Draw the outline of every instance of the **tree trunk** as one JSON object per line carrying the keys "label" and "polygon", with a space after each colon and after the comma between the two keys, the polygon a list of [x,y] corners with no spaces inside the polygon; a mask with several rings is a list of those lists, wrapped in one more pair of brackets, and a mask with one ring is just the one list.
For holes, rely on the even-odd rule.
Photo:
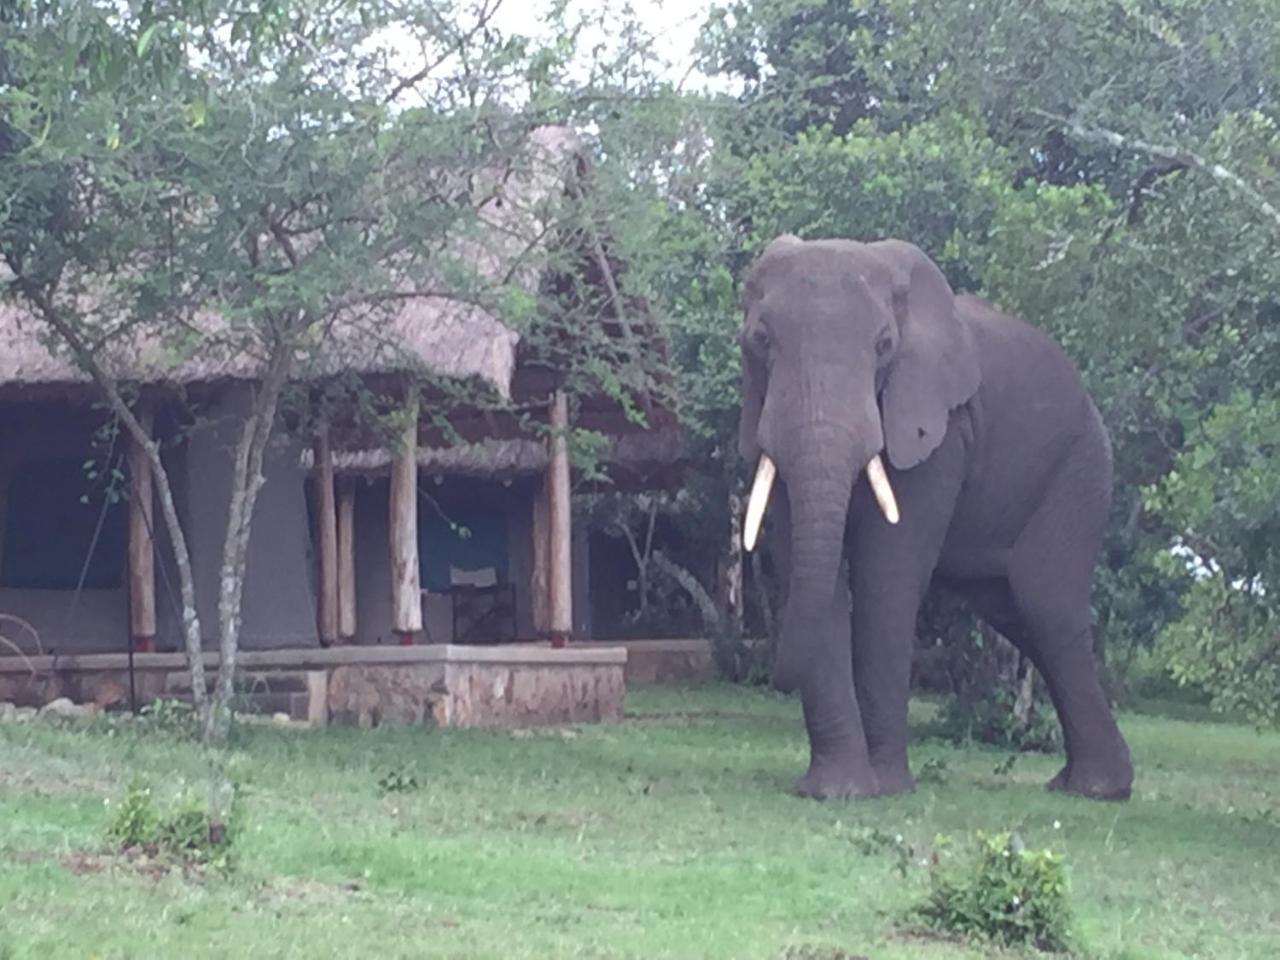
{"label": "tree trunk", "polygon": [[726,629],[735,636],[741,636],[743,632],[744,605],[743,601],[744,557],[742,542],[742,518],[743,506],[741,492],[736,488],[730,492],[728,500],[729,514],[729,541],[725,552],[721,583],[722,610],[721,622]]}
{"label": "tree trunk", "polygon": [[1017,669],[1018,673],[1017,690],[1014,706],[1015,720],[1024,731],[1031,726],[1034,704],[1035,674],[1034,668],[1028,657],[1019,655]]}
{"label": "tree trunk", "polygon": [[232,485],[219,588],[219,672],[206,726],[206,742],[224,744],[229,729],[241,626],[242,600],[248,549],[256,500],[265,481],[263,466],[266,450],[274,425],[280,397],[291,366],[292,351],[281,346],[269,362],[266,375],[254,394],[250,410],[242,429],[233,460]]}
{"label": "tree trunk", "polygon": [[653,551],[652,546],[658,508],[657,499],[642,497],[639,499],[642,506],[647,505],[647,519],[645,541],[642,547],[627,522],[620,520],[616,521],[616,525],[626,540],[636,568],[637,588],[639,607],[638,613],[642,621],[647,617],[650,592],[649,565]]}
{"label": "tree trunk", "polygon": [[653,551],[651,559],[655,568],[672,578],[691,598],[699,610],[705,631],[718,634],[723,630],[720,615],[711,596],[692,572],[670,560],[660,551]]}
{"label": "tree trunk", "polygon": [[763,570],[761,551],[757,550],[751,554],[750,559],[754,589],[753,593],[757,598],[765,637],[771,651],[776,648],[778,639],[777,630],[777,621],[768,587],[768,582]]}
{"label": "tree trunk", "polygon": [[105,369],[73,326],[65,320],[44,292],[27,286],[21,290],[44,320],[70,349],[80,367],[89,373],[115,415],[141,450],[149,464],[179,578],[185,652],[192,679],[193,701],[202,729],[208,731],[209,707],[202,650],[202,628],[196,605],[196,594],[189,549],[177,510],[171,482],[161,458],[159,446],[126,402],[116,380]]}
{"label": "tree trunk", "polygon": [[[128,533],[128,560],[131,634],[130,641],[135,651],[148,651],[152,649],[156,634],[155,551],[153,536],[154,483],[145,448],[131,438],[128,456],[130,489]],[[150,434],[153,428],[153,416],[149,407],[139,405],[137,412],[139,424]]]}

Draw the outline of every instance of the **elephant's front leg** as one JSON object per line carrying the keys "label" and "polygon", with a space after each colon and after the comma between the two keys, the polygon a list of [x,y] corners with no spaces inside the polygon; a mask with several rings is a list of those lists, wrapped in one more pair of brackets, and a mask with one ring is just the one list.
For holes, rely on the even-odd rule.
{"label": "elephant's front leg", "polygon": [[865,483],[855,488],[848,545],[852,599],[852,659],[856,696],[861,712],[870,761],[882,794],[909,792],[914,786],[907,759],[909,685],[918,613],[944,542],[961,482],[958,442],[949,438],[930,461],[914,470],[894,473],[893,482],[903,514],[898,525],[888,525],[875,506]]}
{"label": "elephant's front leg", "polygon": [[856,696],[860,706],[869,758],[882,794],[907,793],[915,787],[907,758],[909,684],[916,623],[922,592],[899,584],[886,584],[880,577],[867,577],[854,570],[856,598],[853,613],[853,657]]}
{"label": "elephant's front leg", "polygon": [[807,772],[797,781],[795,789],[800,795],[823,799],[871,796],[881,792],[869,755],[862,717],[854,687],[850,638],[849,598],[843,582],[836,590],[834,603],[822,621],[809,628],[818,632],[817,661],[805,673],[800,689],[804,718],[810,746],[810,763]]}

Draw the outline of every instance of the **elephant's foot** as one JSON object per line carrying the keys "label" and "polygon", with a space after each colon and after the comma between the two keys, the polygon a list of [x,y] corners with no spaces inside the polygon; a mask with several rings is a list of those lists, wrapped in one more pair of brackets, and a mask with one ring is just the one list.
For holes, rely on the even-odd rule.
{"label": "elephant's foot", "polygon": [[825,762],[814,760],[805,775],[795,782],[794,791],[797,795],[819,800],[856,798],[878,796],[882,791],[874,773],[868,768],[860,768],[853,764],[837,762]]}
{"label": "elephant's foot", "polygon": [[893,795],[913,792],[915,788],[915,782],[905,761],[888,764],[873,763],[880,795]]}
{"label": "elephant's foot", "polygon": [[1131,794],[1132,782],[1132,766],[1126,761],[1100,762],[1070,761],[1045,785],[1048,790],[1075,794],[1092,799],[1107,800],[1128,800]]}

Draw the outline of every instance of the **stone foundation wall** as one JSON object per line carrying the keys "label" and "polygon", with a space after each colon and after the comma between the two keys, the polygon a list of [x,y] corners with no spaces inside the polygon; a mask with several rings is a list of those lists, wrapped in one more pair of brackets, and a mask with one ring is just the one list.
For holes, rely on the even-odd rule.
{"label": "stone foundation wall", "polygon": [[[474,647],[441,645],[414,647],[351,647],[242,653],[239,685],[241,707],[252,712],[281,716],[318,727],[329,723],[367,727],[419,725],[519,727],[552,724],[617,721],[623,714],[626,650],[596,646],[554,649],[541,645]],[[98,709],[129,709],[130,691],[126,657],[117,653],[63,658],[0,658],[0,703],[40,707],[61,698]],[[189,699],[193,686],[183,657],[173,654],[135,655],[134,695],[140,706],[161,698]],[[217,655],[206,656],[207,681],[216,677]]]}
{"label": "stone foundation wall", "polygon": [[715,670],[710,641],[699,639],[650,640],[642,639],[615,642],[600,642],[592,645],[602,648],[618,646],[626,649],[627,657],[625,671],[627,683],[698,682],[714,678]]}

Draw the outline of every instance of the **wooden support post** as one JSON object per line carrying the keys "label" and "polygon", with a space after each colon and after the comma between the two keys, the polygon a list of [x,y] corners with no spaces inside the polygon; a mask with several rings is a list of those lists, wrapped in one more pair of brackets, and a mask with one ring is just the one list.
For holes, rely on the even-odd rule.
{"label": "wooden support post", "polygon": [[[150,462],[143,447],[131,438],[128,455],[130,490],[128,518],[128,554],[131,642],[133,650],[144,653],[153,649],[156,633],[155,550],[153,539],[153,479]],[[153,430],[153,414],[149,407],[141,406],[136,411],[137,418],[150,437]]]}
{"label": "wooden support post", "polygon": [[315,446],[315,470],[318,543],[319,589],[317,626],[321,645],[328,647],[338,642],[338,559],[337,526],[333,460],[327,425],[322,420],[318,428]]}
{"label": "wooden support post", "polygon": [[534,492],[532,510],[533,566],[530,586],[532,619],[535,634],[540,637],[549,636],[551,627],[550,612],[550,557],[549,486],[546,476],[538,479]]}
{"label": "wooden support post", "polygon": [[392,629],[403,645],[412,644],[422,628],[422,609],[418,547],[417,466],[416,456],[417,442],[418,408],[417,394],[413,392],[404,411],[405,423],[391,467],[390,490],[390,534],[392,593]]}
{"label": "wooden support post", "polygon": [[338,491],[337,530],[338,564],[338,600],[339,604],[338,629],[340,640],[345,643],[354,643],[357,627],[355,550],[354,535],[355,489],[354,479],[349,477],[339,480]]}
{"label": "wooden support post", "polygon": [[568,398],[561,390],[553,395],[550,420],[552,431],[547,479],[549,493],[550,571],[550,633],[553,646],[563,646],[572,634],[572,572],[571,549],[572,531],[570,485],[570,473],[567,438],[568,422]]}

